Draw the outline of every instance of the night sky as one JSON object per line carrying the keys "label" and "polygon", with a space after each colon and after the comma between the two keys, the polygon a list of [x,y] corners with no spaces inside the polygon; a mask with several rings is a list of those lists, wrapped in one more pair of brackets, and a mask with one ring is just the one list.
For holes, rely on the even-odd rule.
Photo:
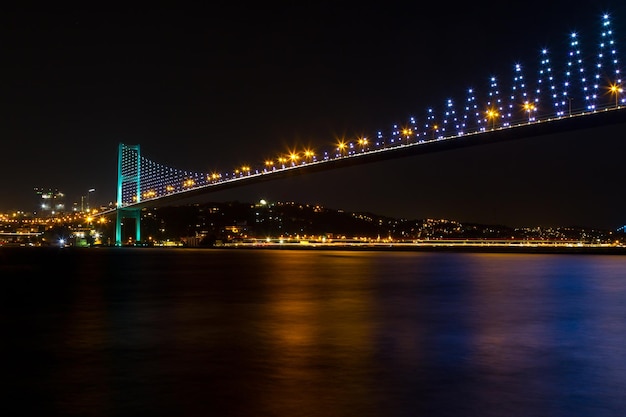
{"label": "night sky", "polygon": [[[264,159],[297,148],[331,149],[338,138],[375,137],[375,132],[423,115],[428,106],[441,106],[448,97],[463,100],[468,86],[486,89],[490,75],[511,79],[515,63],[536,67],[540,50],[546,46],[558,58],[567,54],[570,31],[579,32],[588,57],[596,56],[601,14],[610,13],[621,64],[626,63],[626,6],[623,1],[591,2],[568,9],[537,1],[456,5],[446,2],[408,6],[390,1],[352,7],[331,2],[258,3],[251,7],[240,3],[214,2],[201,8],[88,10],[5,10],[0,18],[0,31],[3,40],[0,127],[2,146],[0,210],[33,210],[33,187],[58,188],[74,202],[94,187],[93,202],[104,205],[115,200],[118,143],[139,144],[143,156],[167,166],[196,172],[229,171],[244,164],[261,167]],[[437,218],[515,226],[578,226],[616,228],[626,223],[625,124],[397,159],[280,180],[207,195],[205,201],[291,201],[410,219]]]}

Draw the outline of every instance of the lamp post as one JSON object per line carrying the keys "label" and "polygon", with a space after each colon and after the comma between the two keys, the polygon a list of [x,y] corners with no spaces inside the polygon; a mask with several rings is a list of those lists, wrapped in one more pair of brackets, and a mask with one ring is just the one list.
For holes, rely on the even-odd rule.
{"label": "lamp post", "polygon": [[528,113],[528,123],[532,122],[531,121],[531,117],[532,111],[536,110],[535,109],[535,105],[531,103],[527,102],[524,103],[524,108]]}
{"label": "lamp post", "polygon": [[339,156],[343,156],[343,154],[347,146],[347,144],[343,141],[339,141],[337,144],[338,157]]}
{"label": "lamp post", "polygon": [[299,160],[300,156],[295,152],[291,152],[289,156],[290,162],[291,160],[291,165],[293,166],[297,165],[297,161]]}
{"label": "lamp post", "polygon": [[570,117],[572,114],[572,102],[573,98],[572,97],[568,97],[569,108],[568,109],[569,113],[568,113]]}
{"label": "lamp post", "polygon": [[618,107],[619,105],[619,96],[623,91],[619,84],[612,84],[610,87],[610,92],[613,94],[615,94],[615,106]]}
{"label": "lamp post", "polygon": [[406,141],[407,146],[409,143],[409,139],[412,132],[411,129],[405,128],[404,130],[403,128],[403,134],[405,135]]}
{"label": "lamp post", "polygon": [[358,144],[359,144],[361,148],[361,152],[364,152],[365,150],[365,148],[368,143],[368,139],[366,137],[362,137],[358,139]]}
{"label": "lamp post", "polygon": [[492,121],[492,130],[496,129],[495,128],[495,122],[496,118],[499,114],[496,110],[492,109],[489,109],[486,114],[487,114],[488,119],[491,119]]}

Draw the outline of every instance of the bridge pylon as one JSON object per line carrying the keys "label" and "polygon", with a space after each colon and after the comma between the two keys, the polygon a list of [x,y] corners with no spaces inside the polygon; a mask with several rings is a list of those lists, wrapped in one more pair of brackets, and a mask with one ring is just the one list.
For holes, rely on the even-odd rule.
{"label": "bridge pylon", "polygon": [[123,219],[135,219],[135,241],[141,241],[140,219],[141,215],[141,209],[137,208],[127,207],[125,205],[131,202],[137,202],[141,201],[140,177],[141,171],[140,145],[127,145],[120,142],[118,150],[118,178],[117,191],[116,214],[116,233],[115,242],[116,246],[122,246],[122,229]]}

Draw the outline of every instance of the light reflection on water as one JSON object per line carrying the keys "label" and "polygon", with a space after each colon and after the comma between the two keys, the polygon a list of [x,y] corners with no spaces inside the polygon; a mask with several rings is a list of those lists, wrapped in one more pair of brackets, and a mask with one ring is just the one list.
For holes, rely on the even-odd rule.
{"label": "light reflection on water", "polygon": [[[2,354],[8,364],[2,388],[7,400],[2,406],[19,410],[8,413],[0,407],[0,415],[85,416],[209,416],[610,416],[621,415],[626,406],[626,258],[620,256],[333,251],[317,250],[175,250],[110,248],[37,255],[0,257],[0,271],[6,286],[1,302]],[[67,271],[61,279],[49,273],[50,269]]]}

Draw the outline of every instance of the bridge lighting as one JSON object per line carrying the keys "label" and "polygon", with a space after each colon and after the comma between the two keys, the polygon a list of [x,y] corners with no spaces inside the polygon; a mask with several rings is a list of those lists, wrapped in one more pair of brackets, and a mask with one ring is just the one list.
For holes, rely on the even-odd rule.
{"label": "bridge lighting", "polygon": [[524,109],[527,113],[528,111],[528,120],[529,124],[531,122],[531,118],[532,112],[534,112],[536,109],[535,103],[525,102],[523,106]]}
{"label": "bridge lighting", "polygon": [[341,156],[347,147],[347,143],[343,142],[345,141],[341,141],[337,143],[337,151],[339,152],[339,156],[340,154]]}
{"label": "bridge lighting", "polygon": [[408,128],[404,128],[402,132],[406,139],[408,146],[410,135],[411,137],[412,131],[412,130]]}
{"label": "bridge lighting", "polygon": [[362,137],[360,138],[359,138],[357,142],[361,148],[362,153],[363,152],[368,143],[368,139],[366,137]]}
{"label": "bridge lighting", "polygon": [[427,111],[426,123],[424,126],[425,130],[428,130],[430,124],[431,125],[433,126],[433,140],[435,136],[435,132],[438,128],[435,123],[435,116],[434,112],[432,108],[428,108]]}
{"label": "bridge lighting", "polygon": [[492,129],[495,129],[495,123],[496,119],[499,115],[499,114],[496,110],[492,109],[489,109],[486,113],[488,119],[492,120]]}
{"label": "bridge lighting", "polygon": [[612,84],[609,89],[611,93],[615,95],[615,106],[618,107],[619,103],[619,97],[623,90],[619,84]]}
{"label": "bridge lighting", "polygon": [[[419,123],[412,116],[404,126],[394,124],[390,131],[378,131],[371,150],[367,137],[357,137],[351,141],[336,137],[337,144],[333,154],[333,142],[321,154],[320,162],[352,155],[359,149],[363,153],[404,144],[402,138],[409,144],[411,140],[416,144],[426,141],[431,130],[432,140],[445,139],[469,133],[477,133],[495,129],[496,123],[501,131],[511,126],[511,117],[515,112],[521,118],[524,112],[528,112],[528,123],[540,120],[551,120],[555,115],[559,118],[568,115],[581,115],[597,107],[597,89],[602,88],[605,94],[603,106],[611,107],[614,99],[616,110],[626,104],[623,81],[608,15],[604,15],[602,32],[593,75],[586,77],[583,56],[578,33],[570,33],[566,66],[557,78],[548,55],[548,49],[541,50],[538,78],[532,83],[523,74],[524,65],[516,64],[511,94],[500,93],[499,79],[494,76],[489,77],[486,91],[480,92],[471,88],[466,91],[467,99],[455,112],[454,100],[448,99],[442,115],[427,107],[425,120]],[[120,174],[118,178],[121,186],[116,207],[121,208],[149,198],[175,193],[210,182],[222,181],[227,182],[250,173],[250,167],[245,166],[219,174],[193,174],[147,160],[139,156],[139,146],[120,145]],[[264,162],[267,170],[285,169],[289,162],[293,167],[301,159],[303,164],[317,159],[312,150],[304,149],[299,152],[288,148],[273,160],[269,159]],[[134,193],[146,180],[155,189],[139,194]],[[88,212],[95,213],[89,209],[89,196],[96,189],[89,189],[86,197]],[[436,118],[440,120],[441,126],[435,123]],[[602,79],[611,80],[603,85]]]}

